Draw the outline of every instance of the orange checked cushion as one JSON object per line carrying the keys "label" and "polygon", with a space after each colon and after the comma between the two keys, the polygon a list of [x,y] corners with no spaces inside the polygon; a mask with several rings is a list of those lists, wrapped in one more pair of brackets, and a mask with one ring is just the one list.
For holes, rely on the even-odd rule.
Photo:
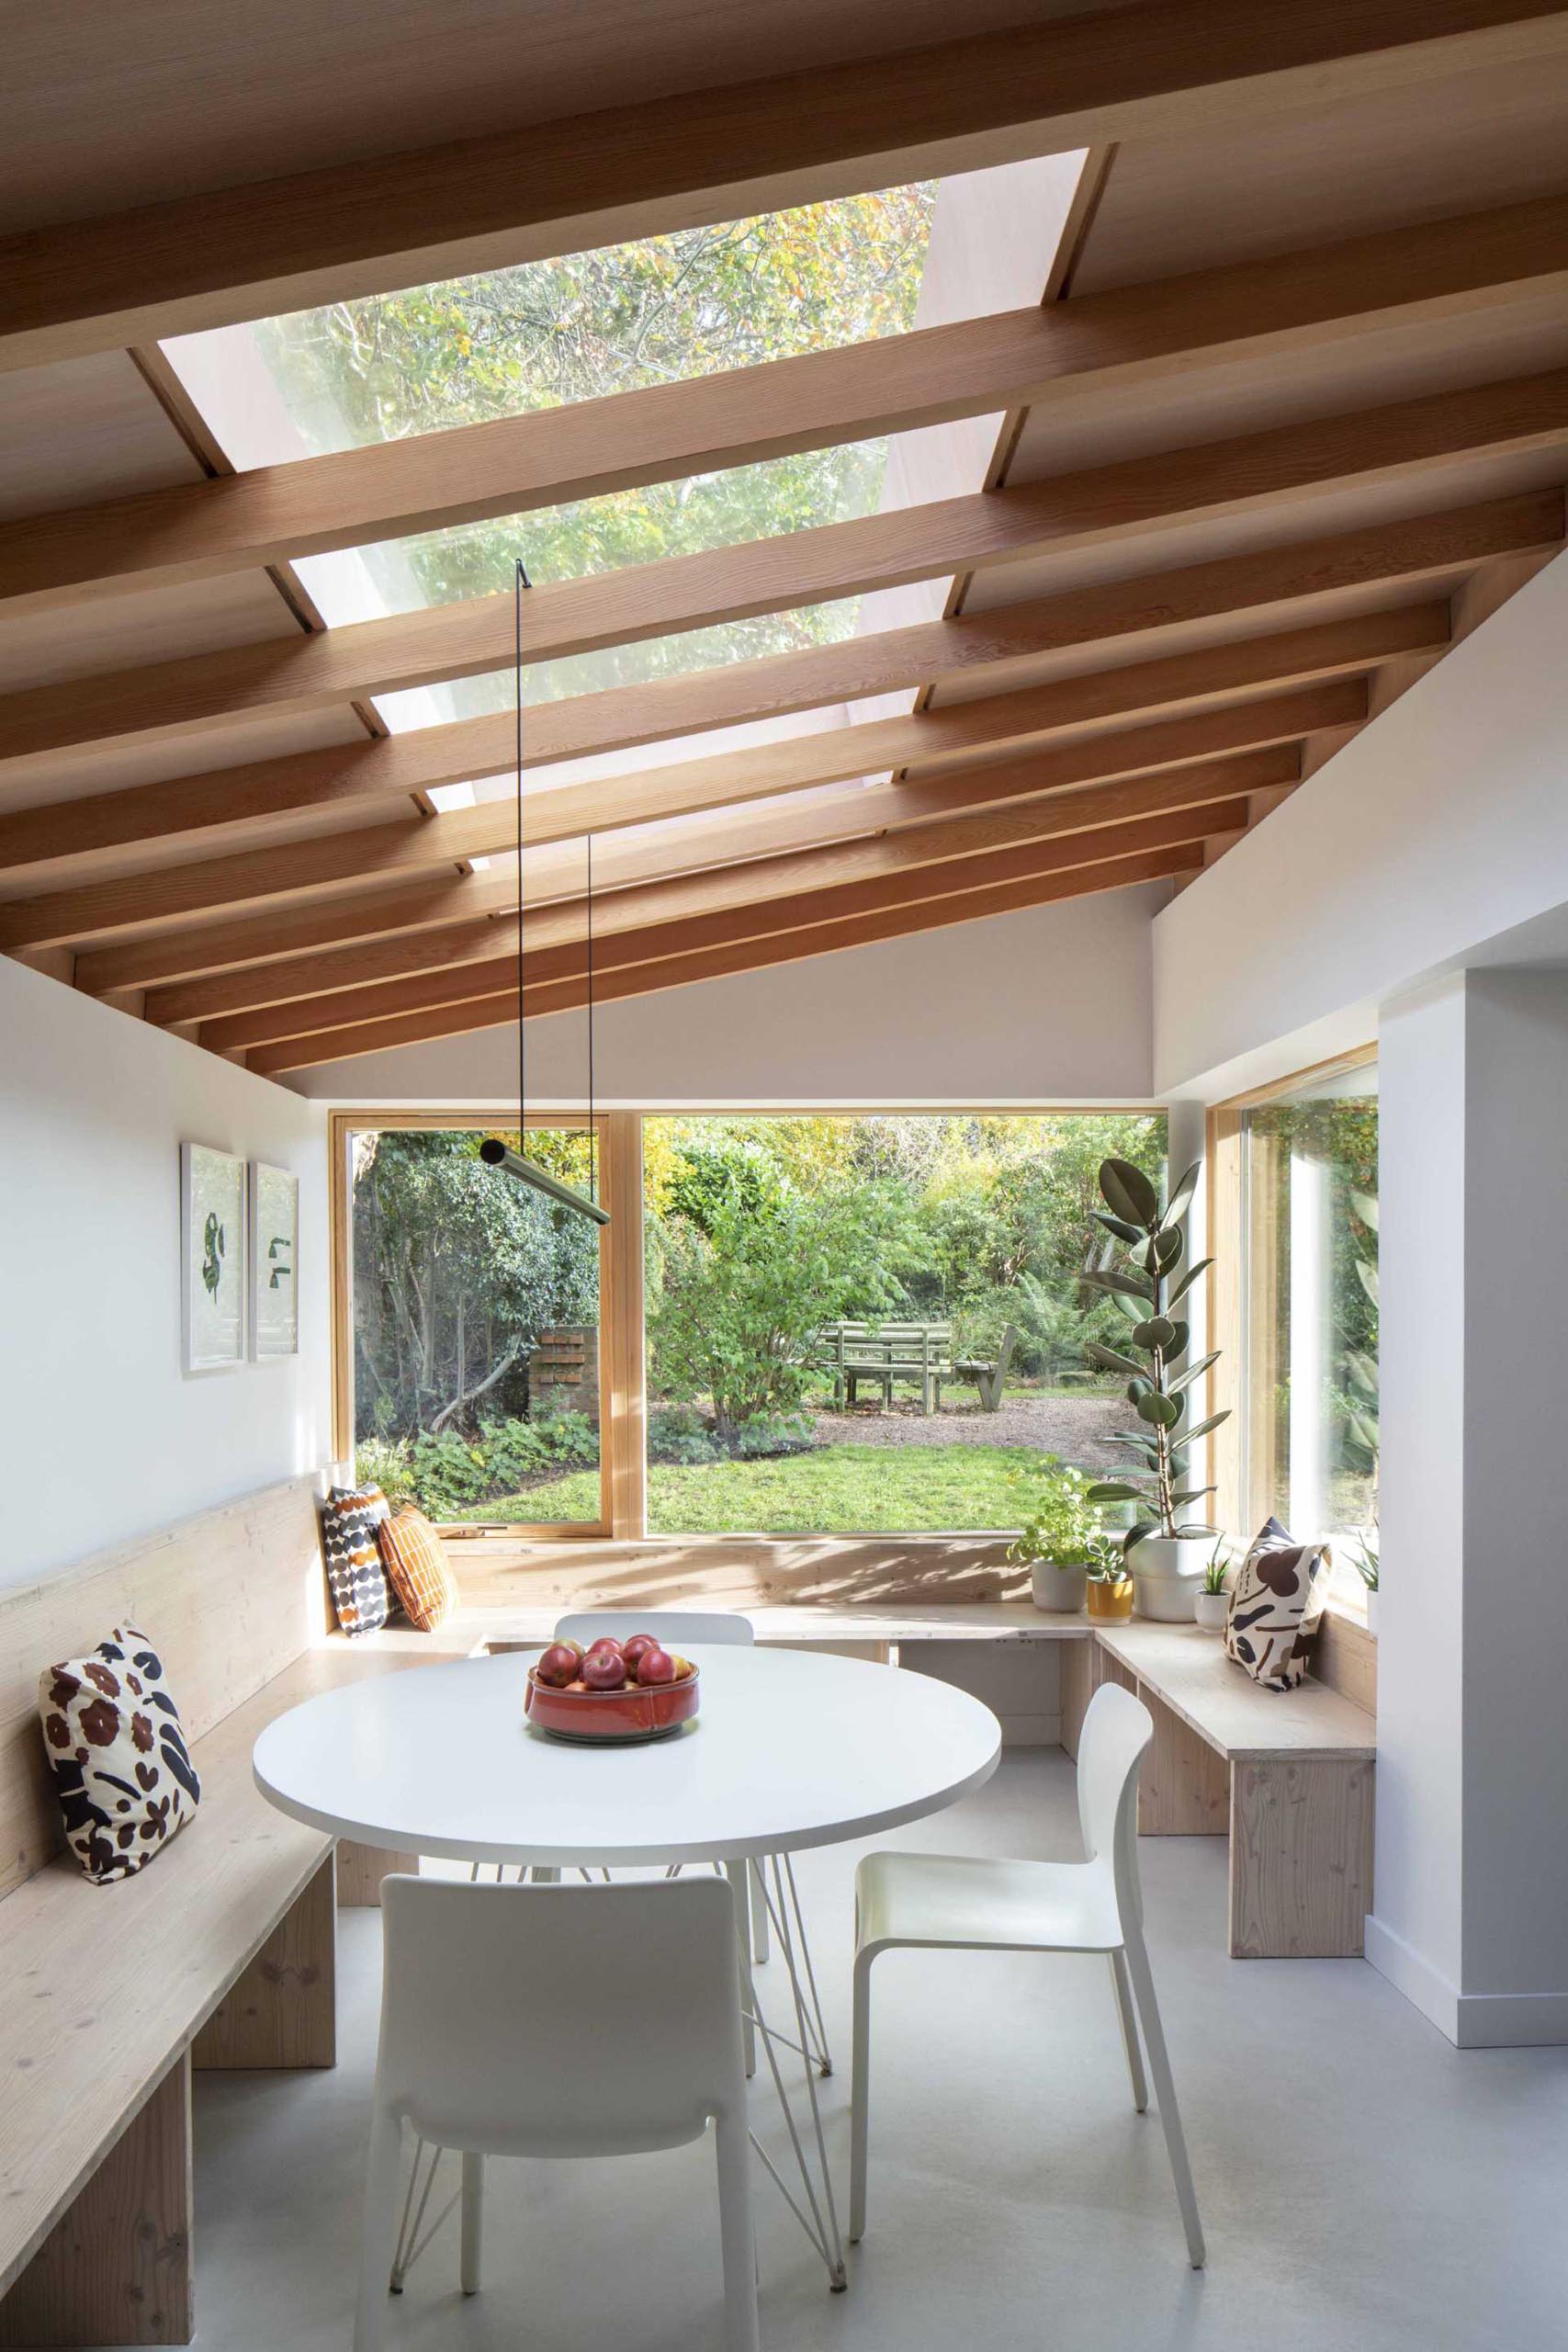
{"label": "orange checked cushion", "polygon": [[457,1604],[458,1593],[448,1568],[441,1542],[424,1514],[408,1505],[378,1527],[377,1533],[381,1558],[393,1589],[412,1625],[421,1631],[435,1631]]}

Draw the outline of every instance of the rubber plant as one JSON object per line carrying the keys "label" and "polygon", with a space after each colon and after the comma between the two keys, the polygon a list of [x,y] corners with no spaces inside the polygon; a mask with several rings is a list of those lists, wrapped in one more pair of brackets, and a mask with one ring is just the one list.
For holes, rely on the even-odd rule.
{"label": "rubber plant", "polygon": [[1220,1531],[1186,1514],[1215,1489],[1189,1484],[1192,1446],[1230,1417],[1224,1409],[1190,1426],[1187,1401],[1195,1384],[1219,1361],[1219,1350],[1189,1363],[1190,1322],[1175,1312],[1213,1260],[1202,1259],[1182,1271],[1185,1244],[1180,1222],[1190,1204],[1201,1172],[1197,1164],[1186,1171],[1163,1201],[1145,1172],[1127,1161],[1110,1158],[1099,1169],[1099,1184],[1106,1208],[1092,1215],[1111,1238],[1100,1264],[1088,1271],[1082,1279],[1110,1295],[1128,1322],[1124,1350],[1090,1342],[1087,1352],[1097,1366],[1122,1374],[1139,1426],[1114,1433],[1137,1457],[1123,1477],[1096,1483],[1086,1498],[1096,1504],[1131,1503],[1136,1517],[1122,1541],[1124,1559],[1147,1537],[1214,1538]]}

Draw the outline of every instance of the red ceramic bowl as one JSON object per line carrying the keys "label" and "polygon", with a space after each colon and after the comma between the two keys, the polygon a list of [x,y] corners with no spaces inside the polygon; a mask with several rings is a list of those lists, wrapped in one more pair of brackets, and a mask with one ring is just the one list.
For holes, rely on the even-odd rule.
{"label": "red ceramic bowl", "polygon": [[698,1713],[700,1669],[678,1683],[649,1687],[632,1686],[611,1691],[570,1691],[541,1683],[529,1668],[525,1711],[531,1723],[556,1738],[586,1743],[649,1740],[670,1736]]}

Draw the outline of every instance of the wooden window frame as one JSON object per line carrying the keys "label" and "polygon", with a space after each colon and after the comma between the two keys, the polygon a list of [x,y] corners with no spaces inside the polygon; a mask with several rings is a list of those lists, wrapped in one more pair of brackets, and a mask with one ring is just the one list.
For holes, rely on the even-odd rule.
{"label": "wooden window frame", "polygon": [[[600,1514],[594,1522],[512,1522],[501,1532],[526,1543],[636,1539],[646,1533],[646,1400],[643,1372],[643,1220],[641,1118],[639,1112],[610,1111],[595,1113],[600,1192],[612,1221],[599,1231],[599,1290]],[[493,1132],[509,1123],[506,1114],[463,1110],[367,1107],[329,1112],[329,1216],[331,1255],[331,1360],[333,1457],[350,1463],[354,1455],[353,1257],[350,1137],[371,1131]],[[581,1110],[543,1108],[527,1113],[529,1129],[588,1128],[588,1115]],[[494,1522],[470,1522],[489,1532]]]}
{"label": "wooden window frame", "polygon": [[1212,1438],[1211,1472],[1216,1489],[1213,1504],[1220,1525],[1250,1529],[1261,1523],[1270,1506],[1258,1466],[1258,1445],[1246,1442],[1259,1416],[1260,1397],[1246,1389],[1244,1367],[1257,1357],[1247,1341],[1257,1338],[1262,1305],[1250,1280],[1245,1137],[1247,1114],[1376,1062],[1379,1049],[1375,1041],[1285,1075],[1277,1080],[1216,1102],[1207,1110],[1205,1145],[1208,1250],[1213,1260],[1207,1279],[1209,1347],[1223,1351],[1211,1377],[1210,1409],[1228,1409],[1231,1417]]}

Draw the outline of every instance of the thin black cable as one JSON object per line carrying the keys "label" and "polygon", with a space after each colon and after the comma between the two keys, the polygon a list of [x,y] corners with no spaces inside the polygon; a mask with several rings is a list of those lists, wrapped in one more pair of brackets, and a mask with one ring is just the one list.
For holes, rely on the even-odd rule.
{"label": "thin black cable", "polygon": [[592,869],[593,838],[591,832],[586,837],[586,989],[589,1134],[591,1153],[590,1176],[590,1196],[597,1201],[596,1127],[594,1114],[593,931],[592,926]]}
{"label": "thin black cable", "polygon": [[518,1065],[518,1119],[520,1152],[526,1153],[525,1099],[524,894],[524,771],[522,594],[532,585],[521,557],[515,562],[514,593],[514,669],[516,801]]}

